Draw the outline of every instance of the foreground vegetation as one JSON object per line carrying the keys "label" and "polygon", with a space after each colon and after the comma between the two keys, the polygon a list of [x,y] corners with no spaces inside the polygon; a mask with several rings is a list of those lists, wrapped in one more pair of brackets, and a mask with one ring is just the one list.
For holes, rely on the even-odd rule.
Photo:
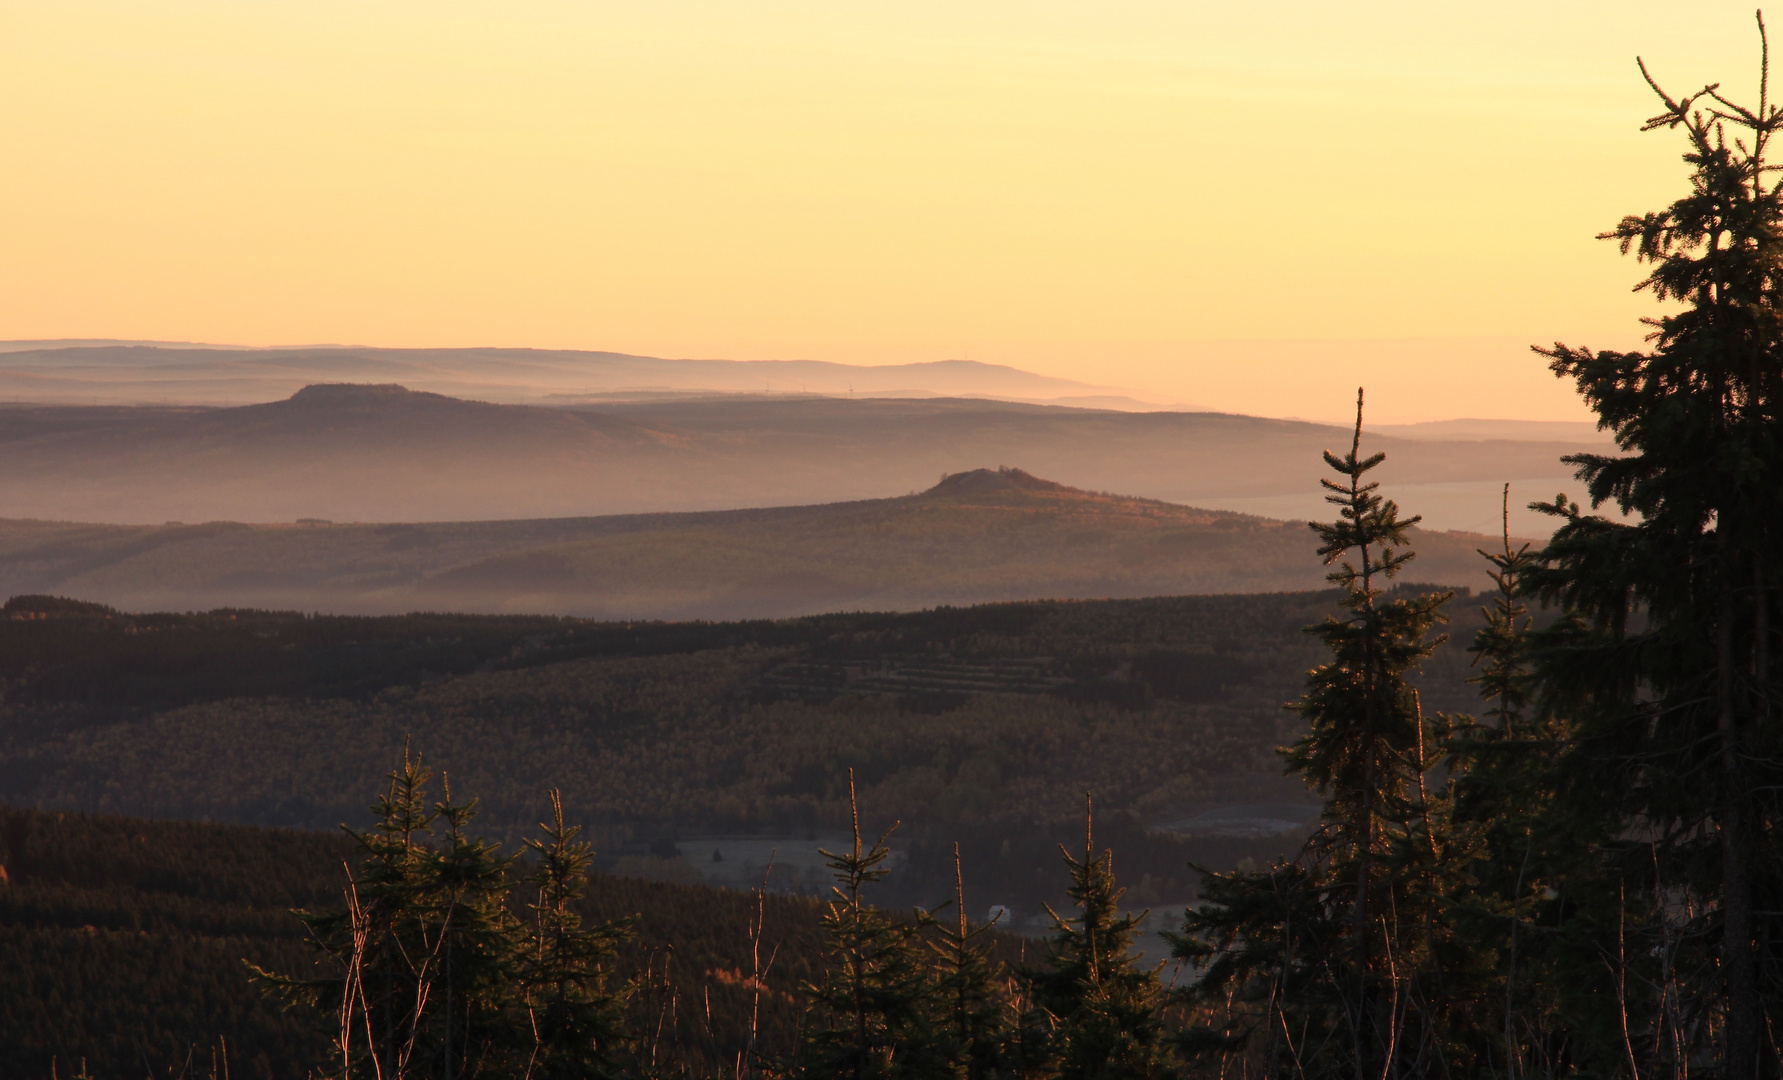
{"label": "foreground vegetation", "polygon": [[[328,1050],[314,1010],[286,1007],[255,988],[244,962],[290,974],[313,971],[314,953],[291,909],[324,910],[341,905],[354,845],[339,834],[0,809],[0,971],[0,1036],[6,1077],[73,1076],[83,1068],[93,1077],[231,1075],[247,1078],[300,1078],[327,1067]],[[639,1030],[661,1031],[660,1051],[670,1047],[693,1064],[732,1060],[745,1045],[756,996],[750,986],[752,926],[778,957],[762,975],[756,1039],[766,1053],[788,1050],[798,1028],[797,987],[820,967],[821,926],[815,901],[769,894],[761,898],[710,888],[595,874],[573,910],[591,923],[629,919],[630,934],[605,969],[617,985],[636,979],[640,988],[625,1021]],[[677,1003],[670,1017],[660,1015],[664,1002]]]}
{"label": "foreground vegetation", "polygon": [[[1500,592],[1476,641],[1485,718],[1431,713],[1406,677],[1433,649],[1432,630],[1449,596],[1388,597],[1381,588],[1409,559],[1407,521],[1367,481],[1380,456],[1362,456],[1359,431],[1348,455],[1326,454],[1339,520],[1317,527],[1346,611],[1316,628],[1330,658],[1311,674],[1298,708],[1309,727],[1285,758],[1326,799],[1322,827],[1297,857],[1253,873],[1211,874],[1176,950],[1202,972],[1187,994],[1203,1012],[1184,1034],[1195,1059],[1227,1076],[1714,1076],[1728,1080],[1778,1076],[1783,994],[1783,756],[1777,555],[1783,548],[1783,191],[1765,157],[1783,114],[1767,101],[1768,53],[1756,109],[1742,108],[1714,86],[1674,99],[1648,78],[1665,107],[1646,126],[1685,134],[1692,191],[1661,212],[1626,218],[1607,235],[1652,267],[1641,288],[1676,306],[1652,323],[1651,352],[1540,349],[1595,409],[1623,453],[1571,457],[1596,504],[1612,502],[1631,520],[1603,518],[1561,497],[1545,508],[1559,527],[1542,552],[1505,546],[1492,556]],[[1538,632],[1530,625],[1529,600],[1559,609],[1559,620]]]}

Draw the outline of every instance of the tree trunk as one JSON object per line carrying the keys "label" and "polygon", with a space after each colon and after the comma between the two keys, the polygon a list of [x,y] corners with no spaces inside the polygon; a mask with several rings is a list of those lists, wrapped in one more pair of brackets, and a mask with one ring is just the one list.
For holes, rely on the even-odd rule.
{"label": "tree trunk", "polygon": [[1723,865],[1722,911],[1724,930],[1722,952],[1727,1012],[1723,1080],[1752,1080],[1756,1077],[1762,1020],[1756,961],[1753,951],[1753,904],[1748,853],[1743,820],[1735,678],[1734,635],[1735,606],[1732,593],[1731,568],[1724,561],[1730,553],[1725,520],[1718,522],[1718,545],[1722,557],[1717,645],[1718,661],[1718,714],[1719,760],[1724,800],[1720,824]]}
{"label": "tree trunk", "polygon": [[1373,808],[1376,780],[1375,772],[1376,756],[1374,741],[1374,681],[1371,676],[1366,682],[1365,728],[1364,735],[1365,773],[1361,820],[1358,836],[1357,878],[1353,912],[1354,960],[1356,970],[1355,1043],[1356,1065],[1359,1076],[1373,1076],[1374,1038],[1371,993],[1369,937],[1369,901],[1373,831]]}

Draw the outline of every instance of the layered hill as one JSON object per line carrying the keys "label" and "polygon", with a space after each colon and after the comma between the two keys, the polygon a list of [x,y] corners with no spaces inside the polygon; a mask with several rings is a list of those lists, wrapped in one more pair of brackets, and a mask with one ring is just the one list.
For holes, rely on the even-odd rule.
{"label": "layered hill", "polygon": [[1141,406],[1114,389],[1032,373],[1009,366],[962,360],[866,366],[809,360],[738,361],[719,359],[671,359],[600,351],[509,348],[402,349],[330,346],[283,348],[245,348],[185,343],[72,340],[0,342],[0,401],[126,405],[161,402],[243,405],[284,397],[312,382],[401,382],[415,389],[508,403],[535,403],[552,400],[750,393],[895,394],[900,396],[963,395],[1050,401],[1097,398]]}
{"label": "layered hill", "polygon": [[[1282,591],[1322,587],[1324,573],[1306,525],[1082,490],[1006,468],[954,473],[920,494],[865,501],[733,511],[461,523],[113,526],[0,521],[0,592],[76,595],[134,610],[263,607],[367,613],[431,610],[559,613],[608,618],[778,617],[838,610],[903,610],[994,601]],[[1483,535],[1420,531],[1415,578],[1464,585],[1484,584]]]}
{"label": "layered hill", "polygon": [[[1322,450],[1348,444],[1348,432],[1323,425],[1212,413],[1133,413],[970,399],[723,398],[559,408],[471,401],[389,385],[316,384],[279,401],[230,408],[9,405],[0,409],[0,517],[121,523],[321,519],[374,522],[537,518],[795,505],[896,496],[929,488],[939,476],[978,466],[1015,465],[1073,486],[1279,517],[1324,516],[1318,485]],[[1369,445],[1389,454],[1380,476],[1399,500],[1436,527],[1497,531],[1500,484],[1517,481],[1516,505],[1571,487],[1561,455],[1595,446],[1586,441],[1372,437]],[[1528,533],[1539,525],[1524,518],[1514,527]]]}

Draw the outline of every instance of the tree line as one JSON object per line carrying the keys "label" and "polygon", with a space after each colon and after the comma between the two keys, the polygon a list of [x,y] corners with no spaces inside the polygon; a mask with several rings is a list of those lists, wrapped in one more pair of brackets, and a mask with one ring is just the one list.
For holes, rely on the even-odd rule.
{"label": "tree line", "polygon": [[[1647,77],[1664,108],[1645,125],[1685,136],[1690,192],[1661,211],[1626,218],[1605,235],[1651,268],[1639,286],[1670,307],[1651,321],[1648,352],[1595,352],[1559,344],[1541,351],[1558,375],[1572,379],[1623,452],[1571,457],[1595,507],[1613,502],[1626,518],[1599,516],[1562,496],[1538,506],[1558,522],[1547,547],[1489,552],[1499,590],[1474,641],[1483,718],[1427,712],[1405,677],[1431,649],[1447,595],[1384,599],[1380,585],[1406,565],[1408,520],[1364,478],[1382,459],[1363,456],[1358,438],[1325,483],[1341,517],[1318,531],[1344,610],[1315,629],[1329,652],[1297,707],[1309,727],[1285,758],[1326,800],[1322,827],[1298,857],[1254,874],[1209,874],[1176,951],[1200,970],[1186,994],[1199,1010],[1183,1045],[1228,1076],[1778,1076],[1783,1018],[1783,747],[1779,740],[1777,557],[1783,550],[1783,196],[1766,155],[1783,116],[1768,99],[1768,45],[1756,108],[1739,105],[1715,85],[1675,98]],[[1558,616],[1539,630],[1531,625],[1532,601]]]}
{"label": "tree line", "polygon": [[[1063,852],[1072,908],[1055,915],[1055,931],[1031,962],[1024,948],[1013,963],[992,922],[971,922],[956,850],[955,897],[938,907],[893,915],[871,904],[866,890],[886,877],[891,829],[866,842],[850,774],[853,847],[825,853],[836,883],[820,912],[821,956],[790,994],[768,983],[783,941],[765,935],[766,876],[746,931],[748,966],[719,976],[744,988],[748,1010],[733,1020],[730,1060],[716,1060],[685,1035],[677,1013],[711,1003],[687,1000],[645,973],[620,974],[619,956],[641,916],[588,920],[580,911],[593,857],[553,791],[551,818],[521,851],[506,855],[470,832],[476,802],[428,797],[432,772],[407,754],[376,806],[373,829],[349,832],[358,855],[340,906],[296,912],[317,959],[306,975],[249,965],[261,985],[310,1016],[327,1045],[321,1076],[610,1078],[673,1076],[800,1077],[1065,1077],[1162,1075],[1171,1069],[1170,999],[1158,967],[1142,966],[1132,952],[1140,916],[1121,910],[1110,850],[1097,851],[1088,805],[1081,853]],[[781,1047],[772,1046],[760,1024],[763,1005],[778,997],[796,1005],[797,1025]]]}

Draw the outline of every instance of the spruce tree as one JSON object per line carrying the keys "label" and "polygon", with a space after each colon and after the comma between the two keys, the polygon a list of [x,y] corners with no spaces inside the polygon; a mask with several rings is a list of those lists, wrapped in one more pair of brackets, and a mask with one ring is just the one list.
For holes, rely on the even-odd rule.
{"label": "spruce tree", "polygon": [[536,859],[525,881],[535,894],[529,904],[533,920],[518,967],[517,983],[531,1044],[526,1050],[526,1075],[544,1080],[613,1080],[625,1073],[631,1051],[623,1009],[632,987],[609,987],[608,969],[618,948],[629,938],[633,919],[586,926],[575,909],[584,892],[594,853],[588,844],[577,839],[581,827],[564,825],[560,791],[550,792],[552,820],[542,824],[543,838],[526,840]]}
{"label": "spruce tree", "polygon": [[1541,560],[1528,542],[1513,548],[1509,530],[1509,484],[1505,485],[1500,548],[1480,551],[1496,588],[1481,611],[1484,623],[1468,646],[1487,722],[1456,724],[1442,748],[1447,769],[1447,844],[1472,856],[1464,889],[1448,897],[1445,918],[1454,928],[1458,957],[1451,957],[1451,976],[1469,976],[1474,994],[1474,1033],[1482,1055],[1493,1067],[1508,1073],[1553,1073],[1563,1059],[1574,1058],[1588,1024],[1574,1001],[1561,1010],[1559,989],[1578,968],[1596,964],[1595,948],[1571,898],[1570,875],[1589,858],[1589,837],[1555,807],[1555,760],[1566,744],[1566,730],[1553,716],[1532,712],[1535,688],[1531,654],[1541,633],[1527,604],[1528,578]]}
{"label": "spruce tree", "polygon": [[954,1067],[955,1075],[965,1080],[982,1080],[999,1075],[1006,1066],[1006,1045],[1009,1034],[1007,1009],[998,981],[1002,969],[991,957],[991,947],[985,936],[994,924],[970,925],[966,913],[963,873],[957,841],[953,849],[956,875],[955,926],[937,920],[934,924],[935,938],[929,942],[936,955],[935,991],[941,1028],[939,1036]]}
{"label": "spruce tree", "polygon": [[1361,455],[1363,393],[1359,390],[1352,444],[1347,454],[1324,453],[1325,464],[1341,478],[1321,481],[1339,514],[1335,522],[1311,522],[1332,583],[1341,588],[1340,613],[1308,629],[1322,640],[1331,658],[1310,673],[1303,699],[1290,706],[1306,720],[1308,732],[1283,752],[1288,766],[1325,800],[1321,827],[1296,859],[1257,873],[1203,874],[1201,905],[1189,912],[1175,953],[1203,969],[1187,998],[1206,1006],[1222,1001],[1251,1011],[1201,1022],[1183,1038],[1190,1051],[1225,1053],[1246,1050],[1297,1072],[1383,1075],[1386,1070],[1446,1066],[1456,1006],[1439,976],[1454,942],[1440,915],[1445,897],[1459,889],[1469,850],[1452,842],[1447,794],[1430,792],[1426,780],[1449,733],[1446,720],[1425,716],[1409,677],[1443,640],[1430,635],[1451,592],[1388,598],[1386,585],[1414,558],[1408,533],[1419,517],[1404,518],[1365,476],[1385,460],[1385,454]]}
{"label": "spruce tree", "polygon": [[937,1080],[956,1076],[956,1057],[949,1053],[942,1002],[932,979],[921,936],[928,919],[920,910],[909,920],[894,920],[865,902],[863,888],[887,876],[888,839],[896,823],[869,848],[863,848],[852,768],[848,774],[854,843],[851,852],[823,852],[837,882],[823,914],[828,969],[822,982],[803,987],[813,1011],[800,1053],[799,1072],[813,1080]]}
{"label": "spruce tree", "polygon": [[523,926],[510,906],[512,857],[469,833],[477,803],[455,803],[450,795],[429,806],[426,789],[432,773],[406,750],[377,805],[375,827],[363,832],[347,829],[361,855],[350,875],[345,908],[328,912],[298,912],[319,955],[321,974],[303,979],[253,968],[254,973],[285,999],[315,1007],[335,1048],[330,1076],[458,1080],[473,1077],[616,1078],[631,1065],[623,1012],[628,987],[609,988],[607,966],[629,932],[629,920],[585,927],[575,909],[585,887],[592,852],[563,821],[560,799],[552,792],[552,822],[543,826],[545,837],[527,843],[537,857],[525,880],[533,892],[530,924]]}
{"label": "spruce tree", "polygon": [[1527,591],[1523,579],[1540,561],[1528,542],[1513,550],[1509,524],[1510,483],[1503,488],[1502,551],[1478,550],[1491,566],[1488,575],[1497,588],[1491,603],[1482,609],[1484,624],[1469,645],[1478,673],[1468,680],[1477,687],[1498,732],[1515,738],[1532,699],[1533,679],[1529,664],[1533,619],[1525,601]]}
{"label": "spruce tree", "polygon": [[477,801],[454,803],[447,776],[442,775],[443,798],[433,807],[433,824],[445,828],[444,845],[436,848],[429,859],[437,923],[434,966],[436,987],[430,992],[430,1007],[438,1010],[430,1024],[437,1047],[438,1070],[428,1067],[417,1072],[450,1080],[483,1071],[482,1066],[496,1063],[510,1042],[511,1018],[506,1015],[514,971],[514,919],[507,907],[508,875],[513,858],[501,856],[498,845],[472,836],[467,829],[476,814]]}
{"label": "spruce tree", "polygon": [[1350,1014],[1341,980],[1346,949],[1348,885],[1310,850],[1260,871],[1219,873],[1203,867],[1198,903],[1187,911],[1182,934],[1171,935],[1174,956],[1200,970],[1198,979],[1173,993],[1191,1011],[1191,1022],[1172,1039],[1192,1062],[1216,1058],[1222,1076],[1236,1057],[1242,1071],[1263,1076],[1344,1073]]}
{"label": "spruce tree", "polygon": [[[432,773],[405,749],[401,764],[388,775],[389,787],[373,808],[377,821],[370,831],[347,829],[360,853],[359,866],[349,879],[346,908],[330,912],[297,912],[323,960],[324,974],[306,980],[253,969],[287,999],[309,1004],[325,1017],[342,1078],[358,1075],[388,1078],[462,1076],[499,1057],[508,1029],[505,990],[509,982],[512,948],[505,902],[507,863],[491,845],[469,840],[461,829],[474,813],[474,805],[428,804],[426,787]],[[433,842],[435,824],[447,820],[452,841],[444,853]]]}
{"label": "spruce tree", "polygon": [[1314,629],[1333,657],[1309,676],[1306,696],[1294,706],[1310,729],[1286,754],[1291,771],[1303,773],[1312,787],[1326,798],[1325,820],[1336,828],[1337,843],[1353,864],[1356,893],[1352,913],[1352,944],[1359,968],[1366,969],[1370,952],[1372,878],[1385,824],[1400,824],[1412,818],[1415,750],[1423,740],[1422,717],[1406,675],[1441,643],[1426,637],[1451,593],[1439,593],[1382,602],[1387,581],[1414,557],[1406,532],[1422,518],[1399,519],[1397,504],[1376,494],[1380,484],[1362,478],[1386,459],[1384,452],[1360,458],[1363,396],[1359,390],[1353,446],[1343,458],[1325,451],[1325,461],[1345,481],[1321,480],[1340,516],[1334,523],[1310,523],[1322,542],[1318,552],[1328,565],[1343,560],[1327,579],[1342,587],[1345,617],[1330,616]]}
{"label": "spruce tree", "polygon": [[1352,447],[1342,458],[1326,450],[1323,460],[1342,480],[1322,479],[1328,501],[1340,509],[1336,521],[1309,523],[1321,541],[1317,554],[1338,568],[1326,576],[1342,589],[1343,616],[1331,616],[1313,629],[1332,656],[1309,675],[1305,697],[1293,707],[1307,722],[1308,732],[1287,751],[1286,760],[1325,801],[1323,835],[1338,876],[1351,881],[1348,971],[1353,982],[1351,1033],[1358,1069],[1374,1071],[1392,1038],[1393,1016],[1386,1006],[1381,977],[1392,944],[1376,926],[1391,914],[1377,893],[1380,863],[1393,833],[1405,834],[1424,810],[1418,799],[1425,769],[1426,721],[1407,676],[1442,642],[1428,636],[1451,592],[1385,599],[1386,584],[1414,558],[1407,532],[1422,518],[1399,519],[1397,504],[1378,495],[1379,484],[1363,478],[1386,459],[1384,453],[1360,456],[1364,399],[1359,389]]}
{"label": "spruce tree", "polygon": [[1125,891],[1116,885],[1112,851],[1095,852],[1093,834],[1093,815],[1086,795],[1085,844],[1081,859],[1060,846],[1071,877],[1067,892],[1077,913],[1065,917],[1048,907],[1056,924],[1045,966],[1027,973],[1035,1003],[1048,1020],[1047,1054],[1053,1075],[1063,1080],[1154,1080],[1174,1075],[1161,1012],[1166,1002],[1157,967],[1141,968],[1133,952],[1138,924],[1145,916],[1119,912],[1119,902]]}
{"label": "spruce tree", "polygon": [[1624,1068],[1636,1068],[1637,1045],[1667,1046],[1661,1057],[1681,1068],[1706,1057],[1718,1059],[1722,1077],[1776,1075],[1775,1025],[1783,1014],[1783,739],[1780,735],[1779,594],[1783,577],[1783,192],[1767,154],[1783,115],[1768,99],[1768,53],[1760,18],[1761,64],[1756,108],[1740,105],[1714,85],[1675,99],[1640,65],[1662,108],[1643,128],[1682,134],[1690,176],[1686,194],[1661,211],[1628,217],[1604,235],[1650,268],[1638,286],[1668,307],[1650,326],[1647,351],[1541,350],[1557,374],[1574,381],[1622,452],[1572,456],[1594,509],[1612,502],[1627,516],[1622,521],[1590,512],[1562,497],[1544,508],[1561,520],[1531,581],[1544,600],[1564,607],[1560,631],[1548,636],[1536,656],[1542,708],[1570,727],[1571,747],[1562,763],[1569,816],[1602,836],[1599,890],[1626,890],[1629,916],[1655,911],[1670,939],[1701,951],[1699,974],[1664,976],[1689,1022],[1672,1026],[1677,1038],[1643,1038],[1646,1020],[1636,1014]]}

